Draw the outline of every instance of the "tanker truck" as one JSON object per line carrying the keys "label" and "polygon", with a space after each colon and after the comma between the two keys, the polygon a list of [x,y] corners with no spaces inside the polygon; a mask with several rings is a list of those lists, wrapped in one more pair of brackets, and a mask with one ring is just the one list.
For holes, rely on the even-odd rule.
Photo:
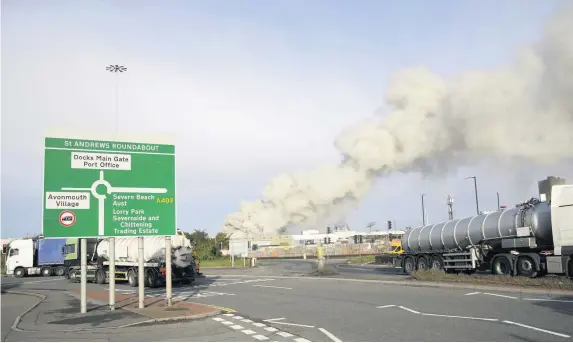
{"label": "tanker truck", "polygon": [[[137,287],[139,282],[138,277],[139,256],[138,237],[115,237],[115,281],[127,281],[130,286]],[[166,280],[165,255],[165,237],[151,237],[144,237],[144,282],[146,287],[156,287],[164,285]],[[177,235],[171,236],[172,254],[172,281],[188,284],[195,280],[195,261],[192,256],[192,249],[191,242],[185,237],[183,233],[178,231]],[[109,237],[98,241],[93,257],[89,262],[87,273],[88,281],[104,284],[109,282]],[[70,279],[74,282],[80,282],[80,269],[70,270]]]}
{"label": "tanker truck", "polygon": [[565,183],[564,179],[550,177],[538,183],[540,197],[504,210],[414,228],[407,231],[402,238],[402,247],[405,252],[394,260],[394,267],[400,267],[407,275],[414,271],[432,268],[451,273],[461,272],[470,274],[476,271],[489,271],[493,274],[498,275],[533,277],[549,274],[566,275],[573,278],[573,185]]}

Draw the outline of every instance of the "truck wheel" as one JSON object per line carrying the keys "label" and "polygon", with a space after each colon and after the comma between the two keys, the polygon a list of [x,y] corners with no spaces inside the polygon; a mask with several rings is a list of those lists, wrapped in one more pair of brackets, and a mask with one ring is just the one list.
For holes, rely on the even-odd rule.
{"label": "truck wheel", "polygon": [[406,257],[404,261],[403,269],[405,273],[410,274],[415,270],[415,266],[413,258],[409,257]]}
{"label": "truck wheel", "polygon": [[537,274],[534,261],[530,256],[521,256],[518,258],[517,265],[517,269],[518,275],[526,277],[534,278]]}
{"label": "truck wheel", "polygon": [[132,269],[130,269],[127,274],[128,278],[128,284],[132,287],[137,287],[138,285],[137,279],[136,278],[135,271]]}
{"label": "truck wheel", "polygon": [[431,257],[431,269],[438,270],[443,270],[444,265],[443,261],[441,257],[436,255]]}
{"label": "truck wheel", "polygon": [[151,288],[155,288],[157,285],[157,277],[155,271],[152,269],[148,269],[146,272],[146,286]]}
{"label": "truck wheel", "polygon": [[105,282],[106,276],[104,271],[100,269],[98,269],[95,275],[95,282],[98,284],[105,284]]}
{"label": "truck wheel", "polygon": [[52,275],[52,268],[48,267],[44,267],[46,268],[42,268],[41,272],[42,276],[48,277]]}
{"label": "truck wheel", "polygon": [[69,271],[69,277],[71,282],[77,283],[79,280],[77,273],[78,275],[78,270],[74,269],[73,269]]}
{"label": "truck wheel", "polygon": [[428,264],[429,266],[428,259],[424,256],[420,256],[417,261],[416,268],[416,270],[424,270],[428,269]]}
{"label": "truck wheel", "polygon": [[511,276],[512,272],[511,264],[507,258],[503,256],[496,257],[492,264],[492,274],[497,275],[504,275]]}
{"label": "truck wheel", "polygon": [[60,277],[65,275],[66,273],[65,268],[60,266],[55,269],[55,274]]}
{"label": "truck wheel", "polygon": [[24,268],[20,267],[19,267],[14,270],[14,276],[20,278],[24,276],[25,276],[26,273]]}

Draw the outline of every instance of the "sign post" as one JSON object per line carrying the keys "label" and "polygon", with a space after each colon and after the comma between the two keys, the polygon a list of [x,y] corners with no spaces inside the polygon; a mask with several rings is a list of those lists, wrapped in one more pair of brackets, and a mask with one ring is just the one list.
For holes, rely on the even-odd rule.
{"label": "sign post", "polygon": [[[148,142],[137,142],[87,139],[79,136],[72,138],[53,135],[45,138],[43,206],[43,235],[47,238],[82,238],[82,248],[85,243],[85,238],[110,238],[109,266],[110,294],[109,299],[110,310],[115,308],[115,237],[139,237],[139,281],[140,308],[143,304],[145,278],[143,242],[143,236],[171,236],[176,234],[175,175],[175,146],[171,144],[160,144]],[[82,249],[82,293],[85,288],[87,265],[83,261],[86,250]],[[86,297],[82,294],[82,311],[85,307]]]}

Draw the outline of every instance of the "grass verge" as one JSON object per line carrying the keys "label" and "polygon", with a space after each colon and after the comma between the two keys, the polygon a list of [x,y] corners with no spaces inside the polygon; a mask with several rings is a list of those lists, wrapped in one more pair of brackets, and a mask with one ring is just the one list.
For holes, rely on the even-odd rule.
{"label": "grass verge", "polygon": [[[221,259],[207,260],[203,260],[199,262],[201,268],[208,267],[231,267],[232,263],[230,258],[223,258]],[[236,267],[241,266],[242,268],[242,259],[235,259],[235,265]]]}
{"label": "grass verge", "polygon": [[478,284],[501,285],[507,285],[523,287],[569,290],[573,290],[573,281],[564,277],[553,277],[531,278],[516,276],[488,275],[447,274],[443,271],[433,270],[414,271],[411,276],[418,281],[443,282]]}
{"label": "grass verge", "polygon": [[371,263],[375,262],[375,255],[367,255],[363,256],[356,256],[349,258],[349,262],[352,263]]}

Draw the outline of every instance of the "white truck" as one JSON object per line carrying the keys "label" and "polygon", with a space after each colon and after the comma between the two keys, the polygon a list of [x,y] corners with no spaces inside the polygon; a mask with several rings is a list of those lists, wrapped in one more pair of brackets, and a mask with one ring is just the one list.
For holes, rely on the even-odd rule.
{"label": "white truck", "polygon": [[[128,282],[130,286],[135,287],[139,284],[138,276],[139,254],[137,237],[115,237],[115,280]],[[157,287],[165,284],[166,279],[165,256],[165,237],[144,237],[144,263],[145,287]],[[172,281],[186,284],[194,282],[196,274],[196,263],[192,255],[192,249],[191,242],[184,236],[183,232],[178,231],[177,235],[171,236],[172,256]],[[98,241],[95,249],[95,253],[89,262],[87,273],[88,280],[100,284],[109,283],[109,237]],[[69,270],[69,277],[72,282],[80,282],[80,267]]]}
{"label": "white truck", "polygon": [[566,184],[564,179],[550,177],[539,182],[540,199],[532,199],[515,207],[500,211],[413,228],[405,233],[401,242],[404,253],[395,259],[394,265],[402,268],[404,272],[409,274],[416,270],[432,268],[444,270],[450,273],[457,272],[472,273],[478,270],[484,271],[490,270],[492,274],[531,277],[542,276],[546,274],[555,274],[573,277],[573,184]]}
{"label": "white truck", "polygon": [[66,269],[66,262],[63,255],[63,249],[67,241],[66,239],[23,238],[10,241],[5,248],[7,253],[6,260],[6,271],[7,275],[13,275],[17,277],[32,276],[36,275],[49,276],[53,275],[64,276]]}

